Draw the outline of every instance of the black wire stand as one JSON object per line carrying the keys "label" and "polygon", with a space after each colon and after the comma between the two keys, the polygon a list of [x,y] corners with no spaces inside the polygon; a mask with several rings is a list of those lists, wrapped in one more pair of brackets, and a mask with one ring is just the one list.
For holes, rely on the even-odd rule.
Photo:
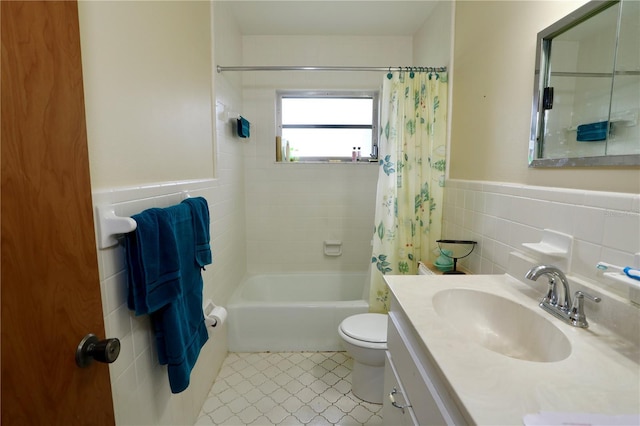
{"label": "black wire stand", "polygon": [[[451,274],[451,275],[458,274],[466,274],[463,272],[457,270],[457,261],[470,255],[474,250],[477,243],[476,241],[466,240],[451,240],[443,239],[437,241],[441,254],[453,260],[453,270],[443,272],[444,275]],[[452,245],[455,247],[447,247],[443,245]],[[460,247],[466,245],[470,247]],[[451,255],[446,253],[451,251]]]}

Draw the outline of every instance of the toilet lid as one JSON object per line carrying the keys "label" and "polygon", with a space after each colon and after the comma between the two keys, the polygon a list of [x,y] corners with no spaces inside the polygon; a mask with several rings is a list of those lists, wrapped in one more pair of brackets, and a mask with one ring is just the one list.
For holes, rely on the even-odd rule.
{"label": "toilet lid", "polygon": [[387,315],[372,313],[367,313],[351,316],[342,321],[341,326],[342,331],[348,336],[358,340],[376,343],[386,343],[387,339]]}

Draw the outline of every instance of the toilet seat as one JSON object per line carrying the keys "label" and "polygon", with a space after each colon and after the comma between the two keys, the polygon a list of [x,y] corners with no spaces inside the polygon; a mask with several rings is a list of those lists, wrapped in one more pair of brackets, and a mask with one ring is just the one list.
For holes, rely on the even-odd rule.
{"label": "toilet seat", "polygon": [[386,344],[387,340],[387,326],[388,316],[383,314],[369,313],[352,315],[341,322],[340,327],[340,331],[352,339],[362,342],[377,344]]}

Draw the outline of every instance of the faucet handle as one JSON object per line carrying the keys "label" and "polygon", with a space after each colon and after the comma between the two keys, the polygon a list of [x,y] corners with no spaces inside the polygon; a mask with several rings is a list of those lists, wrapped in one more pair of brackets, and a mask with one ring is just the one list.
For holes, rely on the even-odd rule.
{"label": "faucet handle", "polygon": [[590,294],[580,291],[576,291],[574,296],[577,298],[582,298],[584,297],[594,302],[599,303],[602,299],[599,297],[590,295]]}
{"label": "faucet handle", "polygon": [[569,318],[574,326],[584,328],[588,328],[588,323],[586,319],[586,315],[584,313],[584,297],[594,302],[599,303],[602,299],[600,298],[581,291],[576,291]]}

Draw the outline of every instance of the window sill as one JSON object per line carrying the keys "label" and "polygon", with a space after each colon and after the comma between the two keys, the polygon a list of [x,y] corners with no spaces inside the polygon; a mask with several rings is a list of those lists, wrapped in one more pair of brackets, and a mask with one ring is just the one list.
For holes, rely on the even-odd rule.
{"label": "window sill", "polygon": [[373,164],[377,165],[379,160],[370,160],[368,159],[363,161],[363,160],[355,162],[350,161],[328,160],[313,160],[291,161],[287,162],[281,161],[275,161],[274,164],[337,164],[356,165]]}

